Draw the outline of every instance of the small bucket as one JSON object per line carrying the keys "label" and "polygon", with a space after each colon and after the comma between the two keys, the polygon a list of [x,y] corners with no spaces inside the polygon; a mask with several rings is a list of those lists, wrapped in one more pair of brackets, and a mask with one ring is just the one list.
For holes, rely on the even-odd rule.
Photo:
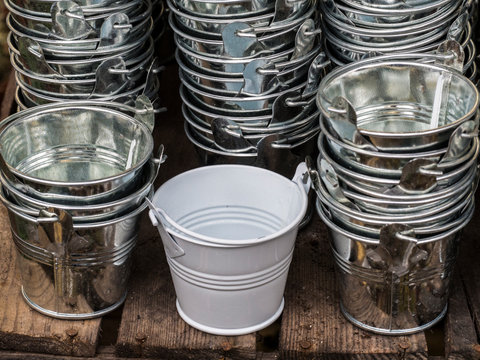
{"label": "small bucket", "polygon": [[462,228],[471,220],[474,211],[473,202],[459,217],[456,225],[440,233],[421,238],[416,230],[402,224],[387,224],[380,230],[380,239],[354,234],[335,224],[331,214],[317,199],[317,211],[329,229],[341,299],[341,309],[346,318],[358,327],[377,333],[387,335],[405,335],[425,330],[441,320],[446,312],[450,285]]}
{"label": "small bucket", "polygon": [[4,190],[0,188],[0,199],[7,208],[11,226],[12,238],[18,253],[17,259],[22,281],[22,293],[27,303],[33,308],[43,314],[60,319],[88,319],[102,316],[120,306],[125,299],[131,264],[130,258],[138,236],[140,216],[147,206],[145,202],[129,213],[108,221],[85,223],[75,223],[70,215],[62,209],[51,208],[40,210],[37,217],[30,215],[29,210],[13,203],[1,194]]}
{"label": "small bucket", "polygon": [[153,224],[157,227],[162,238],[177,296],[177,309],[181,317],[190,325],[200,330],[216,335],[242,335],[262,329],[276,320],[283,310],[283,294],[299,225],[306,212],[308,201],[307,194],[310,184],[305,164],[301,162],[292,181],[271,171],[255,167],[238,165],[221,165],[198,168],[179,175],[162,185],[155,193],[149,214]]}

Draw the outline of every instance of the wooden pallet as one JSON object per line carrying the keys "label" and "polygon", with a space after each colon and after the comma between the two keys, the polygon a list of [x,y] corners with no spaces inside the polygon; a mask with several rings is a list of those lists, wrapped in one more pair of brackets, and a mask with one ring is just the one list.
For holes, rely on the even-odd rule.
{"label": "wooden pallet", "polygon": [[[480,359],[480,347],[477,334],[480,328],[480,263],[477,258],[480,254],[480,243],[476,240],[480,230],[479,211],[465,232],[449,310],[445,320],[433,330],[409,336],[393,337],[374,335],[356,328],[344,319],[339,310],[332,258],[328,248],[326,228],[317,216],[299,234],[286,288],[285,299],[286,303],[282,318],[270,327],[255,334],[236,337],[211,336],[194,329],[181,320],[175,309],[175,295],[164,253],[156,229],[143,217],[139,243],[134,254],[134,264],[129,293],[123,308],[101,319],[85,321],[65,321],[52,319],[39,314],[26,305],[20,294],[20,280],[15,264],[15,253],[12,246],[6,209],[0,208],[0,350],[0,359],[68,359],[72,356],[90,359],[156,358],[169,359],[389,359]],[[175,65],[169,65],[163,75],[163,101],[169,110],[159,117],[155,133],[156,143],[164,143],[168,157],[156,182],[156,187],[171,177],[188,169],[198,166],[192,146],[185,137],[177,92],[178,83]],[[14,83],[11,77],[2,106],[2,118],[12,111]]]}

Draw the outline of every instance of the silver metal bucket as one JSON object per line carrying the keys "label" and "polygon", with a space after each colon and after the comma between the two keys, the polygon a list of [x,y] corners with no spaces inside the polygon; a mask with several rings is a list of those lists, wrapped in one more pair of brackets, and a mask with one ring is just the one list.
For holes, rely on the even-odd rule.
{"label": "silver metal bucket", "polygon": [[24,212],[32,216],[39,217],[40,210],[53,207],[64,210],[69,213],[75,223],[86,223],[106,221],[123,216],[137,208],[144,202],[145,197],[151,195],[153,188],[153,184],[158,172],[159,164],[152,161],[143,175],[141,186],[137,189],[117,200],[95,204],[88,204],[89,196],[82,199],[85,204],[78,204],[67,197],[52,197],[53,202],[47,202],[40,197],[48,198],[48,195],[35,193],[40,199],[35,198],[24,193],[15,188],[3,174],[0,174],[0,181],[3,186],[4,195],[20,206],[25,208]]}
{"label": "silver metal bucket", "polygon": [[[463,53],[458,43],[446,42],[445,47],[452,50],[449,58],[437,53],[437,61],[447,61],[452,68],[442,65],[419,63],[403,60],[405,54],[384,56],[345,66],[327,75],[320,85],[317,102],[322,113],[320,120],[322,132],[318,140],[319,156],[317,164],[319,171],[310,170],[310,176],[317,195],[317,211],[329,229],[340,292],[342,313],[356,326],[379,334],[402,335],[422,331],[440,321],[445,314],[451,277],[461,230],[473,218],[474,196],[479,180],[478,90],[463,74]],[[343,75],[350,80],[342,81]]]}
{"label": "silver metal bucket", "polygon": [[[136,185],[135,181],[140,180],[146,164],[152,155],[153,141],[151,131],[152,121],[147,124],[119,111],[138,111],[137,117],[146,121],[153,118],[153,112],[148,116],[148,103],[139,103],[138,110],[119,104],[112,104],[110,109],[106,103],[92,101],[88,102],[71,102],[41,106],[12,115],[1,123],[0,142],[4,159],[9,170],[16,179],[16,186],[22,191],[25,185],[40,192],[62,195],[79,196],[102,194],[108,197],[115,193],[117,198]],[[79,138],[78,133],[84,135]]]}
{"label": "silver metal bucket", "polygon": [[376,2],[338,1],[329,0],[320,2],[324,22],[323,27],[329,52],[337,59],[339,64],[344,64],[360,60],[373,54],[385,54],[407,52],[433,52],[440,43],[448,39],[453,39],[460,42],[468,42],[471,36],[468,27],[467,7],[463,1],[440,1],[424,3],[405,2],[401,3],[380,4]]}
{"label": "silver metal bucket", "polygon": [[[119,57],[123,59],[127,68],[131,68],[141,62],[147,57],[151,56],[153,52],[153,41],[150,37],[145,44],[138,44],[138,46],[126,51],[117,54],[76,59],[59,59],[42,57],[45,63],[55,71],[62,75],[69,76],[78,76],[78,74],[94,74],[101,63]],[[11,56],[14,56],[16,63],[22,63],[22,57],[25,58],[20,51],[17,43],[10,32],[7,37],[7,41]]]}
{"label": "silver metal bucket", "polygon": [[[443,199],[440,198],[436,201],[425,204],[424,202],[416,203],[415,201],[418,196],[429,192],[428,189],[415,191],[405,189],[403,193],[404,197],[410,200],[409,208],[394,208],[394,212],[388,205],[377,209],[363,208],[354,199],[350,200],[339,185],[339,179],[329,164],[322,160],[320,166],[320,179],[315,182],[315,188],[319,198],[332,215],[332,221],[347,230],[362,235],[378,238],[380,229],[386,224],[396,223],[415,228],[417,233],[421,233],[419,229],[425,230],[431,233],[436,233],[452,226],[459,213],[472,204],[472,197],[477,185],[476,175],[477,167],[472,166],[467,183],[458,190],[456,185],[449,187],[451,195]],[[406,189],[408,185],[424,188],[423,184],[415,184],[419,182],[423,180],[414,180],[406,181],[402,184]],[[398,194],[402,192],[399,188]]]}
{"label": "silver metal bucket", "polygon": [[446,174],[463,166],[468,167],[474,162],[478,154],[478,142],[476,138],[478,131],[478,120],[465,122],[453,132],[448,143],[445,147],[433,150],[405,152],[384,152],[366,147],[355,146],[339,140],[330,131],[331,131],[321,118],[321,128],[324,135],[323,139],[326,144],[319,143],[319,148],[324,148],[327,144],[329,152],[335,160],[352,170],[373,177],[378,176],[395,179],[401,176],[402,170],[407,163],[417,158],[428,159],[437,163],[437,169]]}
{"label": "silver metal bucket", "polygon": [[87,319],[101,316],[120,306],[125,299],[130,268],[130,258],[139,232],[139,217],[146,206],[146,202],[128,214],[109,221],[80,224],[75,224],[65,211],[53,208],[41,210],[40,217],[32,217],[23,212],[21,208],[1,196],[4,203],[8,210],[13,240],[18,252],[17,259],[22,278],[22,292],[28,304],[38,311],[49,316],[65,319]]}
{"label": "silver metal bucket", "polygon": [[[401,177],[388,177],[378,171],[376,175],[369,175],[353,170],[338,162],[338,160],[331,155],[331,151],[327,148],[324,133],[321,134],[318,140],[318,144],[321,155],[335,170],[335,171],[354,183],[366,188],[377,189],[387,186],[394,186],[399,184]],[[471,168],[478,158],[480,148],[479,147],[479,140],[475,139],[474,144],[475,152],[468,162],[466,162],[461,166],[445,173],[435,168],[436,160],[434,159],[422,159],[422,161],[426,160],[429,167],[436,172],[431,172],[438,186],[448,186],[457,182]],[[413,157],[410,161],[405,162],[405,166],[410,162],[415,160]]]}
{"label": "silver metal bucket", "polygon": [[[19,7],[24,7],[31,11],[42,12],[49,12],[53,4],[59,0],[30,0],[27,5],[24,1],[18,0],[12,0],[11,3]],[[107,6],[114,3],[120,4],[126,1],[110,0],[76,0],[76,3],[82,8],[83,12],[88,13],[89,9],[95,9],[101,7]]]}
{"label": "silver metal bucket", "polygon": [[380,239],[356,235],[341,228],[333,223],[331,215],[322,209],[317,199],[317,211],[329,228],[332,250],[335,259],[337,280],[339,286],[342,312],[354,325],[376,333],[388,335],[404,335],[425,330],[441,320],[446,312],[450,285],[458,247],[461,237],[461,230],[470,220],[473,215],[473,206],[467,208],[457,226],[439,234],[418,239],[415,231],[401,224],[390,224],[383,227],[380,232]]}
{"label": "silver metal bucket", "polygon": [[287,139],[277,134],[268,135],[258,142],[256,146],[242,152],[223,150],[211,145],[207,145],[196,137],[198,134],[193,132],[187,123],[185,123],[185,132],[188,138],[193,144],[201,162],[206,165],[229,164],[237,164],[257,166],[271,170],[288,177],[293,174],[299,162],[306,158],[304,156],[315,154],[315,144],[318,130],[311,133],[307,138],[299,137],[296,143],[286,143]]}
{"label": "silver metal bucket", "polygon": [[174,4],[179,7],[182,11],[195,15],[216,18],[228,18],[232,19],[254,16],[273,11],[275,6],[275,0],[257,0],[253,1],[247,0],[219,1],[211,0],[174,0]]}
{"label": "silver metal bucket", "polygon": [[317,104],[329,123],[342,137],[351,136],[352,131],[358,132],[361,137],[378,149],[386,151],[397,151],[439,146],[448,141],[451,134],[460,124],[475,117],[479,106],[479,95],[475,85],[459,73],[445,66],[398,60],[385,60],[372,58],[331,71],[322,81],[317,96]]}

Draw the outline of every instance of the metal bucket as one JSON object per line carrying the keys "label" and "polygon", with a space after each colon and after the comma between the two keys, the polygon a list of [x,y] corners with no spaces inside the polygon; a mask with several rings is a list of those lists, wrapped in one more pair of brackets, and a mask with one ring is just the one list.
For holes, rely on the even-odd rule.
{"label": "metal bucket", "polygon": [[[153,41],[150,37],[145,44],[138,44],[138,47],[122,52],[116,53],[112,55],[99,56],[95,56],[87,58],[73,59],[63,59],[47,58],[44,53],[43,59],[47,65],[60,74],[67,76],[78,76],[78,74],[94,74],[101,63],[119,57],[121,57],[125,64],[126,68],[130,68],[143,61],[147,57],[151,56],[153,52]],[[13,37],[11,32],[7,37],[7,41],[10,53],[15,59],[16,63],[22,63],[22,60],[25,60],[25,55],[20,52],[19,46]]]}
{"label": "metal bucket", "polygon": [[268,170],[252,167],[233,165],[203,167],[178,175],[161,186],[155,193],[150,214],[151,221],[159,230],[170,267],[177,296],[177,309],[181,317],[190,325],[208,333],[223,335],[238,335],[250,333],[266,327],[279,317],[283,309],[283,293],[298,227],[307,209],[309,183],[304,183],[306,167],[301,163],[292,181]]}
{"label": "metal bucket", "polygon": [[39,217],[32,217],[23,212],[23,209],[2,196],[2,201],[7,208],[11,226],[12,236],[18,252],[17,258],[22,278],[22,292],[28,304],[38,311],[46,315],[63,319],[87,319],[101,316],[121,305],[125,298],[130,267],[130,257],[135,244],[139,229],[139,216],[147,206],[145,202],[130,213],[109,221],[79,224],[73,223],[72,219],[65,211],[53,208],[42,210]]}
{"label": "metal bucket", "polygon": [[[396,223],[402,224],[416,229],[424,228],[432,234],[449,226],[456,217],[460,213],[472,203],[472,197],[475,190],[477,181],[474,181],[474,176],[478,167],[472,167],[469,178],[470,182],[466,186],[462,186],[460,191],[455,190],[456,185],[449,188],[452,193],[450,197],[425,204],[423,202],[415,203],[415,198],[420,194],[427,193],[429,189],[416,191],[404,189],[405,198],[410,199],[410,208],[403,209],[401,208],[391,212],[389,207],[381,208],[376,211],[369,208],[363,209],[354,200],[350,200],[339,185],[339,180],[334,171],[325,161],[321,161],[320,168],[320,179],[314,183],[318,197],[332,215],[332,219],[343,228],[358,234],[373,237],[378,237],[379,231],[385,224]],[[405,180],[403,186],[412,185]],[[418,185],[412,181],[413,185]]]}
{"label": "metal bucket", "polygon": [[268,169],[289,177],[294,173],[296,167],[306,156],[315,154],[315,144],[318,133],[318,129],[312,129],[306,138],[303,134],[292,138],[284,137],[278,134],[267,135],[254,146],[245,139],[246,143],[233,142],[231,147],[245,146],[237,151],[233,149],[228,149],[215,143],[208,143],[186,123],[185,124],[185,132],[188,138],[194,145],[201,162],[206,165],[233,164],[239,164],[256,166]]}
{"label": "metal bucket", "polygon": [[[19,7],[23,7],[27,8],[31,11],[45,12],[49,12],[53,4],[59,0],[36,0],[30,1],[26,4],[24,1],[18,0],[12,0],[11,3]],[[81,7],[84,12],[88,12],[89,9],[94,9],[100,7],[107,6],[114,3],[122,3],[126,1],[110,0],[76,0],[76,3]]]}
{"label": "metal bucket", "polygon": [[215,18],[232,19],[254,16],[273,11],[275,6],[275,0],[257,0],[253,1],[247,0],[218,1],[212,0],[174,0],[174,4],[180,8],[184,12],[196,15]]}
{"label": "metal bucket", "polygon": [[373,332],[386,335],[404,335],[422,331],[432,326],[442,319],[446,312],[450,285],[458,247],[461,237],[461,229],[469,222],[473,215],[473,205],[467,209],[458,225],[442,233],[418,239],[415,231],[401,224],[387,224],[380,230],[380,239],[356,235],[334,224],[331,215],[322,208],[318,199],[317,210],[322,219],[328,226],[336,268],[337,281],[339,285],[342,312],[354,325]]}
{"label": "metal bucket", "polygon": [[[136,185],[136,181],[140,180],[146,164],[152,156],[153,140],[150,129],[145,123],[119,111],[131,111],[133,109],[120,104],[112,104],[109,109],[107,104],[91,101],[89,102],[70,102],[43,106],[20,112],[9,117],[1,123],[0,141],[3,156],[9,170],[17,180],[15,185],[22,192],[22,183],[40,192],[62,195],[84,196],[104,193],[108,197],[114,193],[117,198]],[[148,110],[142,106],[137,110],[145,116]],[[80,132],[83,137],[77,137]]]}
{"label": "metal bucket", "polygon": [[440,43],[448,39],[454,39],[460,42],[468,42],[471,35],[469,35],[467,6],[462,1],[447,1],[422,3],[382,4],[375,2],[339,1],[329,0],[320,2],[324,22],[323,27],[329,52],[341,63],[349,63],[371,56],[372,53],[385,54],[407,52],[433,52]]}
{"label": "metal bucket", "polygon": [[153,183],[157,175],[159,167],[159,163],[151,161],[148,165],[140,183],[140,187],[132,192],[117,200],[95,204],[87,204],[89,197],[85,197],[81,200],[86,204],[78,204],[67,198],[61,197],[53,197],[53,202],[48,202],[40,198],[48,198],[48,195],[36,193],[39,199],[30,196],[22,192],[15,188],[4,175],[0,173],[0,180],[6,197],[10,198],[20,206],[25,207],[24,212],[30,215],[38,217],[40,210],[53,207],[64,210],[69,213],[75,223],[85,223],[107,221],[122,216],[140,206],[144,200],[153,190]]}
{"label": "metal bucket", "polygon": [[[324,133],[321,133],[318,141],[318,145],[321,155],[328,163],[332,165],[336,172],[344,176],[348,179],[361,186],[365,186],[376,189],[386,186],[391,186],[398,185],[400,182],[401,176],[389,177],[386,176],[379,171],[376,175],[369,175],[350,169],[346,166],[338,162],[326,145]],[[480,143],[478,139],[474,139],[474,147],[475,151],[469,160],[457,168],[444,172],[439,169],[435,169],[435,164],[438,164],[437,160],[432,158],[422,159],[428,161],[428,167],[436,173],[433,173],[436,183],[440,186],[447,186],[457,182],[471,168],[478,158],[480,147]],[[405,162],[405,166],[410,162],[415,160],[415,158],[411,158],[410,160]],[[402,174],[403,168],[400,174]]]}
{"label": "metal bucket", "polygon": [[[339,140],[331,133],[331,131],[321,118],[321,127],[328,150],[337,161],[350,169],[359,173],[375,177],[380,175],[385,178],[391,178],[395,179],[400,177],[404,166],[409,162],[415,159],[428,159],[437,163],[437,168],[445,174],[465,165],[467,167],[471,165],[475,160],[478,154],[478,142],[476,138],[478,131],[478,120],[465,122],[453,132],[448,143],[445,147],[431,150],[422,151],[418,148],[418,152],[389,152],[377,151],[374,147],[373,149],[349,144]],[[324,144],[319,143],[319,148],[324,148]]]}
{"label": "metal bucket", "polygon": [[[321,82],[317,96],[317,104],[325,117],[338,134],[345,134],[345,127],[351,122],[356,131],[376,148],[387,151],[408,150],[438,145],[447,142],[452,132],[462,123],[475,117],[479,106],[479,95],[475,85],[462,75],[445,66],[398,60],[377,60],[373,58],[339,68],[329,73]],[[349,115],[337,115],[339,113],[346,114],[347,109]]]}

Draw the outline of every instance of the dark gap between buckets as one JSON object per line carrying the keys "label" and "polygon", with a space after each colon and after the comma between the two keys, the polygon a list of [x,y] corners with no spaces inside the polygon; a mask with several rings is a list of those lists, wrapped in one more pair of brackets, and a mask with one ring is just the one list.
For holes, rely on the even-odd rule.
{"label": "dark gap between buckets", "polygon": [[429,357],[432,356],[445,356],[445,320],[442,320],[431,328],[424,331],[426,341],[427,345],[427,349]]}
{"label": "dark gap between buckets", "polygon": [[116,344],[117,340],[122,317],[123,305],[118,308],[112,312],[107,314],[102,318],[99,342],[99,346],[111,346]]}
{"label": "dark gap between buckets", "polygon": [[280,316],[275,322],[266,328],[256,332],[256,352],[273,352],[278,350],[279,346],[279,339],[281,323],[282,317]]}

